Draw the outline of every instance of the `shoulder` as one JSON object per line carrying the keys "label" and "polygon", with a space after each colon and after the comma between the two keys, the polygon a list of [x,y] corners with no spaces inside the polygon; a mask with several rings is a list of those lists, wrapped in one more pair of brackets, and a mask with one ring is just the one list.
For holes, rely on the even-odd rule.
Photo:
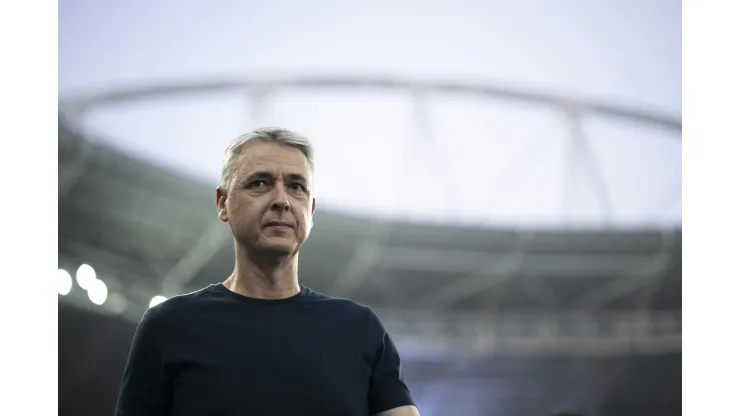
{"label": "shoulder", "polygon": [[212,289],[213,284],[204,288],[189,293],[174,296],[148,309],[144,315],[144,320],[157,321],[167,320],[174,317],[180,316],[213,300],[215,293]]}
{"label": "shoulder", "polygon": [[376,311],[371,307],[354,300],[346,298],[331,296],[309,289],[307,297],[311,302],[321,306],[334,317],[342,317],[351,321],[369,331],[374,335],[383,335],[386,331],[385,326]]}
{"label": "shoulder", "polygon": [[360,316],[366,318],[372,313],[372,309],[370,307],[351,299],[333,296],[318,292],[308,288],[306,288],[305,300],[310,303],[316,305],[332,312],[347,314],[354,316]]}

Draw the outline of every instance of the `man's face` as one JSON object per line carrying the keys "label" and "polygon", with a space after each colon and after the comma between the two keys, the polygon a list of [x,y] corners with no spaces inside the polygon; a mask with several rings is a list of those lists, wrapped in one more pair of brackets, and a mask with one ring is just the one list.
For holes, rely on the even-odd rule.
{"label": "man's face", "polygon": [[217,189],[217,206],[221,220],[229,223],[235,237],[243,246],[260,251],[268,251],[286,255],[295,255],[308,236],[312,226],[312,217],[315,210],[315,202],[311,192],[311,174],[307,159],[299,149],[284,146],[276,143],[261,141],[255,141],[245,145],[237,161],[227,190]]}

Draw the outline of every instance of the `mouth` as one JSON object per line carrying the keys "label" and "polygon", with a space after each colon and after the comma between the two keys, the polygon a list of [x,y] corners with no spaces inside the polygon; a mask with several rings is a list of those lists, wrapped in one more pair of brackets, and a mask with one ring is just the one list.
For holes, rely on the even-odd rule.
{"label": "mouth", "polygon": [[292,228],[294,227],[290,224],[286,222],[276,221],[271,221],[266,224],[265,227],[283,227]]}

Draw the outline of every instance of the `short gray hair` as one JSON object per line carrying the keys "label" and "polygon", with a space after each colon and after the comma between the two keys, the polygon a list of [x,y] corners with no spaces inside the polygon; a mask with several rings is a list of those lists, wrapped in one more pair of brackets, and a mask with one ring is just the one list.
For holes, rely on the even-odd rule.
{"label": "short gray hair", "polygon": [[301,151],[307,159],[312,176],[315,172],[314,154],[314,150],[308,138],[293,131],[278,127],[264,127],[256,129],[251,132],[237,137],[227,148],[224,154],[222,164],[221,185],[226,191],[231,180],[237,160],[244,146],[249,142],[257,140],[277,143],[289,147],[295,148]]}

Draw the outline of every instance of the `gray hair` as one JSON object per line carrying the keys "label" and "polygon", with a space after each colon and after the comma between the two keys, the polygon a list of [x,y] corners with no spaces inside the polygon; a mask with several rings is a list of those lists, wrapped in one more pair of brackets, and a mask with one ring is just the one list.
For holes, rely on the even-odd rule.
{"label": "gray hair", "polygon": [[312,176],[315,172],[314,151],[310,141],[305,137],[295,132],[279,127],[265,127],[256,129],[249,133],[237,137],[227,148],[224,154],[222,164],[221,185],[224,190],[228,189],[235,167],[238,158],[244,146],[249,142],[257,140],[277,143],[289,147],[295,148],[301,151],[307,159]]}

